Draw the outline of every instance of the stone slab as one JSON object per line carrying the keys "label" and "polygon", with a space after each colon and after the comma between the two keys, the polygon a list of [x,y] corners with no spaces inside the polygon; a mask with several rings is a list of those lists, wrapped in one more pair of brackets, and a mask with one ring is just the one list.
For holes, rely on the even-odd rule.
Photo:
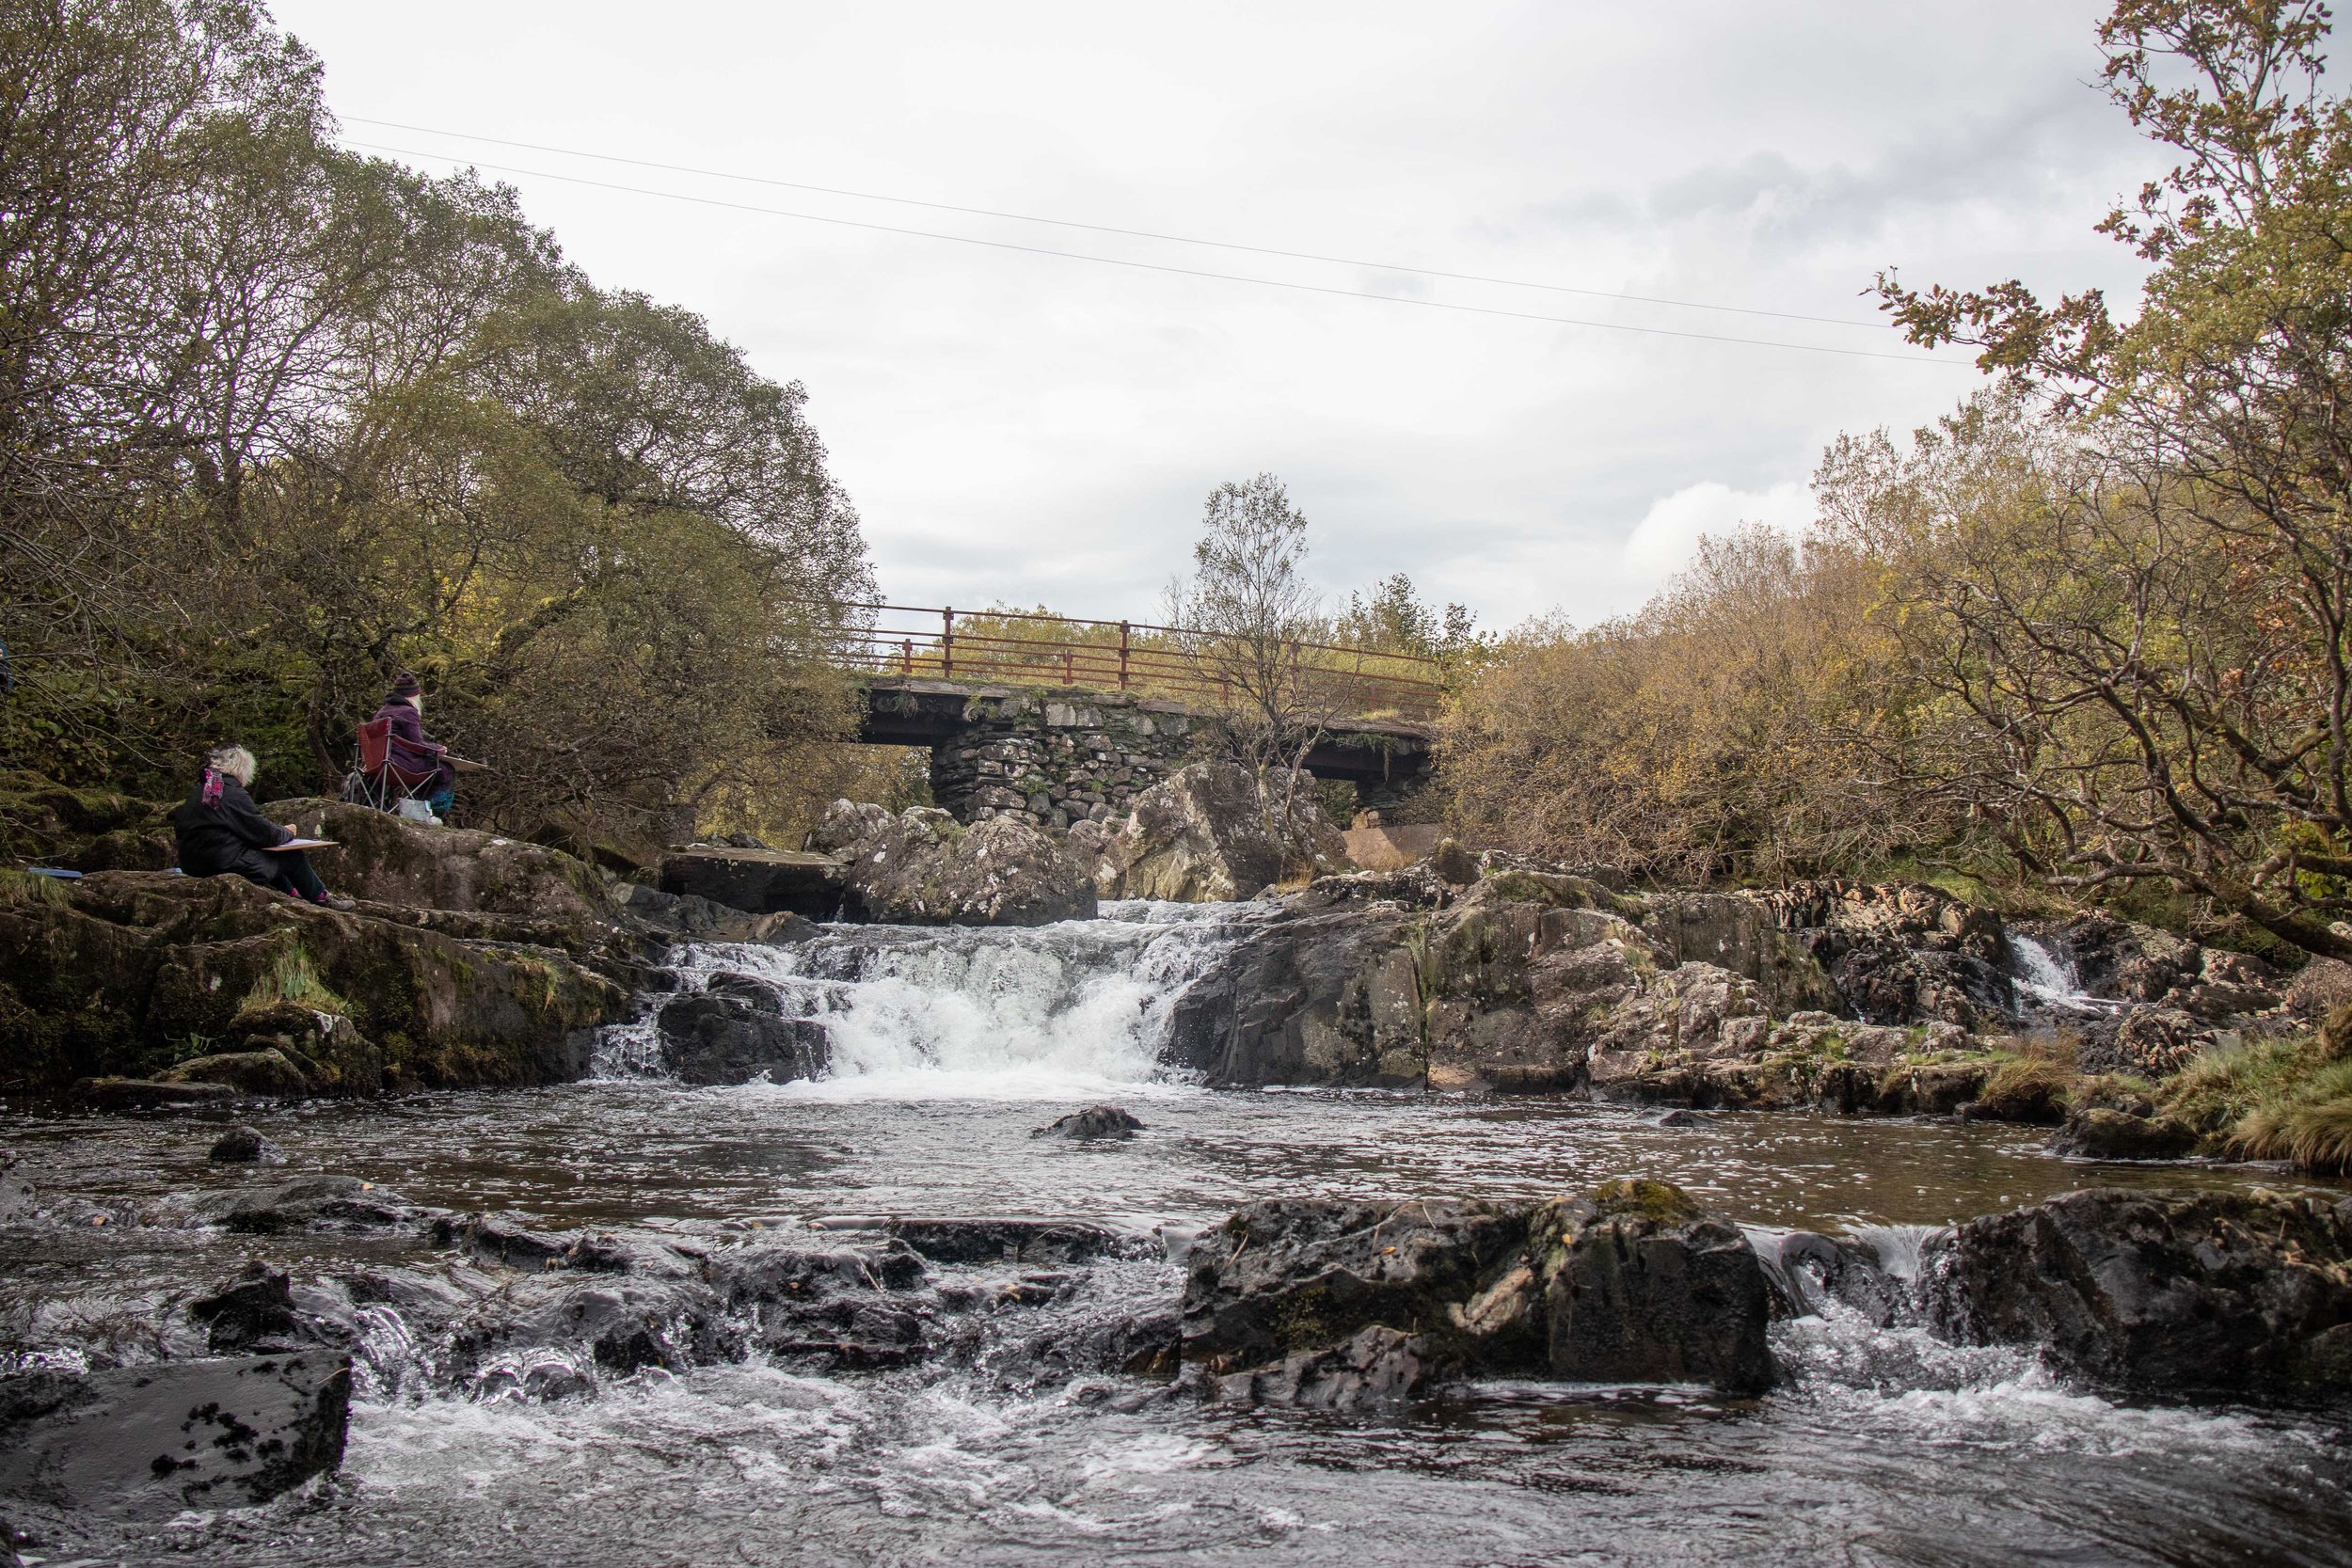
{"label": "stone slab", "polygon": [[754,913],[791,912],[812,919],[831,919],[839,909],[842,895],[841,868],[828,856],[803,851],[765,850],[697,846],[674,849],[663,858],[660,890],[675,896],[695,896]]}

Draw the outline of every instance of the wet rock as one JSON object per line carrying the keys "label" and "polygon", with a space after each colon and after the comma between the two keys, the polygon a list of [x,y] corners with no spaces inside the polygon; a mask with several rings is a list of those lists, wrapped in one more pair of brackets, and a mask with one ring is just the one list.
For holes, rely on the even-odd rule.
{"label": "wet rock", "polygon": [[216,1220],[227,1229],[240,1234],[265,1235],[303,1232],[360,1232],[405,1227],[429,1217],[430,1212],[410,1204],[396,1193],[356,1178],[331,1175],[310,1177],[230,1195],[209,1206]]}
{"label": "wet rock", "polygon": [[1677,1189],[1661,1183],[1622,1181],[1537,1206],[1440,1201],[1385,1204],[1281,1199],[1248,1206],[1194,1243],[1183,1299],[1184,1357],[1230,1391],[1311,1402],[1392,1399],[1437,1376],[1545,1375],[1578,1381],[1699,1382],[1741,1394],[1768,1387],[1774,1372],[1765,1338],[1772,1302],[1759,1262],[1740,1230],[1703,1213]]}
{"label": "wet rock", "polygon": [[1284,914],[1252,932],[1211,966],[1176,1002],[1167,1056],[1172,1064],[1199,1070],[1212,1085],[1251,1086],[1277,1084],[1419,1085],[1429,1071],[1418,973],[1407,942],[1406,917],[1392,909],[1376,907]]}
{"label": "wet rock", "polygon": [[164,1075],[167,1083],[226,1085],[248,1097],[294,1097],[310,1093],[310,1081],[280,1049],[268,1049],[204,1055],[179,1063]]}
{"label": "wet rock", "polygon": [[2113,1108],[2089,1107],[2074,1111],[2049,1142],[2050,1151],[2062,1156],[2100,1161],[2169,1161],[2182,1159],[2193,1152],[2200,1139],[2195,1130],[2175,1118],[2132,1114]]}
{"label": "wet rock", "polygon": [[190,1318],[208,1326],[208,1347],[216,1354],[295,1350],[314,1338],[295,1313],[289,1275],[257,1259],[210,1295],[189,1303]]}
{"label": "wet rock", "polygon": [[215,1141],[208,1152],[208,1159],[215,1163],[283,1165],[287,1159],[275,1144],[251,1126],[239,1125]]}
{"label": "wet rock", "polygon": [[878,1235],[869,1240],[833,1244],[797,1241],[755,1243],[722,1250],[709,1259],[708,1275],[733,1313],[750,1323],[755,1343],[773,1354],[816,1356],[838,1367],[881,1367],[905,1364],[934,1349],[934,1327],[941,1309],[924,1259],[901,1239]]}
{"label": "wet rock", "polygon": [[1237,1401],[1340,1411],[1377,1410],[1392,1407],[1425,1392],[1434,1372],[1423,1339],[1380,1324],[1364,1327],[1339,1347],[1295,1353],[1275,1364],[1218,1376],[1213,1386],[1218,1397]]}
{"label": "wet rock", "polygon": [[1218,1376],[1336,1349],[1375,1324],[1407,1337],[1435,1334],[1451,1339],[1504,1338],[1516,1343],[1480,1355],[1481,1364],[1526,1367],[1534,1363],[1532,1325],[1520,1321],[1465,1320],[1465,1306],[1482,1299],[1499,1276],[1526,1270],[1527,1207],[1470,1201],[1358,1203],[1321,1199],[1277,1199],[1248,1205],[1194,1243],[1182,1304],[1184,1357]]}
{"label": "wet rock", "polygon": [[619,1376],[654,1367],[673,1372],[740,1358],[744,1345],[719,1295],[706,1285],[684,1279],[559,1273],[527,1276],[478,1303],[450,1332],[448,1343],[452,1372],[464,1384],[514,1375],[511,1359],[515,1353],[550,1348],[574,1350],[581,1362]]}
{"label": "wet rock", "polygon": [[1265,793],[1249,771],[1230,762],[1194,762],[1135,797],[1130,816],[1101,847],[1089,876],[1109,896],[1196,902],[1245,898],[1285,879],[1343,869],[1347,851],[1342,835],[1325,820],[1312,787]]}
{"label": "wet rock", "polygon": [[812,1019],[784,1019],[772,994],[751,995],[723,992],[682,994],[665,1005],[658,1018],[660,1057],[665,1069],[683,1083],[705,1085],[743,1084],[761,1077],[779,1083],[819,1076],[830,1060],[830,1041],[823,1023]]}
{"label": "wet rock", "polygon": [[1972,1342],[2037,1345],[2062,1370],[2114,1386],[2167,1394],[2259,1394],[2296,1402],[2340,1404],[2352,1397],[2352,1200],[2296,1199],[2263,1192],[2233,1194],[2092,1189],[2015,1212],[1969,1221],[1929,1253],[1922,1281],[1931,1318],[1945,1333]]}
{"label": "wet rock", "polygon": [[[665,938],[700,942],[787,944],[803,941],[816,934],[815,917],[786,911],[758,913],[690,893],[675,894],[641,883],[624,881],[613,886],[614,902],[644,927]],[[838,892],[820,913],[828,919],[838,906]]]}
{"label": "wet rock", "polygon": [[1143,1257],[1155,1251],[1149,1238],[1081,1221],[1036,1219],[912,1218],[872,1222],[873,1227],[902,1242],[930,1262],[955,1264],[995,1262],[1074,1264],[1107,1257]]}
{"label": "wet rock", "polygon": [[267,1500],[341,1464],[347,1428],[351,1361],[339,1354],[310,1353],[162,1363],[82,1374],[36,1372],[0,1378],[0,1495],[55,1507],[166,1517],[186,1508],[245,1507]]}
{"label": "wet rock", "polygon": [[737,942],[798,941],[810,933],[808,922],[834,918],[843,903],[843,879],[840,863],[827,854],[742,847],[694,846],[671,851],[661,860],[660,889],[632,892],[627,907],[655,927],[698,940]]}
{"label": "wet rock", "polygon": [[1708,1118],[1687,1109],[1676,1109],[1662,1112],[1647,1118],[1650,1125],[1664,1128],[1688,1128],[1705,1125]]}
{"label": "wet rock", "polygon": [[1546,1203],[1530,1217],[1528,1247],[1544,1316],[1546,1359],[1550,1375],[1574,1381],[1698,1383],[1740,1395],[1760,1392],[1775,1379],[1767,1339],[1771,1300],[1760,1264],[1738,1228],[1704,1213],[1678,1189],[1664,1183],[1628,1180],[1606,1183],[1588,1196]]}
{"label": "wet rock", "polygon": [[103,1077],[80,1081],[74,1086],[73,1099],[94,1110],[108,1112],[225,1103],[240,1098],[237,1090],[229,1085]]}
{"label": "wet rock", "polygon": [[894,816],[878,806],[863,805],[835,801],[812,834],[812,844],[835,855],[845,884],[847,911],[856,918],[882,924],[1035,926],[1096,914],[1096,886],[1086,869],[1026,816],[996,816],[966,828],[944,811],[916,807]]}
{"label": "wet rock", "polygon": [[1109,1105],[1096,1105],[1060,1117],[1047,1126],[1033,1130],[1032,1137],[1055,1137],[1082,1141],[1128,1139],[1144,1125],[1122,1108]]}
{"label": "wet rock", "polygon": [[[1792,1231],[1771,1241],[1766,1276],[1787,1309],[1774,1316],[1818,1315],[1830,1302],[1854,1311],[1882,1327],[1894,1325],[1910,1300],[1906,1287],[1881,1269],[1877,1257],[1863,1247],[1813,1232]],[[1767,1243],[1756,1243],[1760,1256]]]}

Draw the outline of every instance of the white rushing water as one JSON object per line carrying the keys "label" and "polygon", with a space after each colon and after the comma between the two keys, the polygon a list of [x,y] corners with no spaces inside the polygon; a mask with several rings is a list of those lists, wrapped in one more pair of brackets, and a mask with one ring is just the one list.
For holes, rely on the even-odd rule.
{"label": "white rushing water", "polygon": [[[1185,1090],[1159,1068],[1178,997],[1269,908],[1251,904],[1197,905],[1127,901],[1104,904],[1100,918],[1033,927],[921,927],[838,925],[792,945],[697,944],[677,956],[681,981],[693,990],[719,974],[747,974],[774,988],[787,1015],[821,1020],[831,1041],[832,1067],[818,1080],[766,1086],[764,1092],[821,1099],[1061,1099]],[[642,1023],[608,1041],[605,1068],[643,1069],[651,1054],[650,1030]]]}
{"label": "white rushing water", "polygon": [[2017,990],[2043,1006],[2079,1013],[2094,1013],[2112,1009],[2121,1004],[2092,995],[2084,990],[2071,964],[2038,940],[2012,932],[2007,939],[2011,958],[2012,977]]}

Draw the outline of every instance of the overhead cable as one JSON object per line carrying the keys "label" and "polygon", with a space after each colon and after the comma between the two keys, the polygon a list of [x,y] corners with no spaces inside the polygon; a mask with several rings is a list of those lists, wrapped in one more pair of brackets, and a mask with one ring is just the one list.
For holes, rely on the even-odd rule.
{"label": "overhead cable", "polygon": [[1716,304],[1480,275],[1305,252],[895,196],[681,165],[345,115],[349,122],[656,169],[808,192],[1164,242],[1440,278],[1656,305],[1852,327],[1883,328],[1883,320],[1838,317]]}
{"label": "overhead cable", "polygon": [[1104,256],[791,211],[491,163],[442,153],[355,141],[346,145],[402,157],[421,158],[536,179],[547,179],[587,187],[759,214],[1164,274],[1241,283],[1295,292],[1616,332],[1950,368],[1973,369],[1969,362],[1920,355],[1842,348],[1576,318],[1391,294]]}

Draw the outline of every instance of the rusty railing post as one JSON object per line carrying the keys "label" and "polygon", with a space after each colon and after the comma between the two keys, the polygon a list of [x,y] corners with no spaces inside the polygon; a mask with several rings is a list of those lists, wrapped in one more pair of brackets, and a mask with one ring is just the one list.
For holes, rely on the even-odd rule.
{"label": "rusty railing post", "polygon": [[1130,624],[1123,619],[1120,624],[1119,670],[1119,685],[1123,691],[1129,685]]}
{"label": "rusty railing post", "polygon": [[951,607],[943,610],[942,660],[943,679],[953,679],[953,624],[954,612]]}
{"label": "rusty railing post", "polygon": [[910,678],[913,673],[914,662],[913,642],[911,637],[902,641],[902,673]]}
{"label": "rusty railing post", "polygon": [[1074,685],[1074,651],[1066,648],[1062,651],[1063,683],[1066,687]]}

